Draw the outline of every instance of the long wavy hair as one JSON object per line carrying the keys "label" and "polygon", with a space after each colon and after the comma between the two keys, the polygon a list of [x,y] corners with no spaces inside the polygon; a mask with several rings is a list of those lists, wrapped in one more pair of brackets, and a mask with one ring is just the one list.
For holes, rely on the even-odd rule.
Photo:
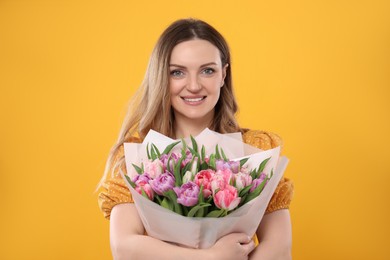
{"label": "long wavy hair", "polygon": [[225,83],[221,90],[219,99],[215,107],[214,117],[209,127],[212,130],[222,133],[228,133],[240,131],[240,128],[235,117],[238,107],[233,91],[231,69],[231,64],[230,51],[227,43],[223,36],[214,28],[206,22],[196,19],[189,18],[178,20],[173,23],[163,32],[153,50],[148,65],[143,82],[133,97],[130,101],[128,111],[121,128],[117,142],[111,149],[106,165],[104,174],[100,184],[101,184],[112,169],[112,174],[117,167],[122,168],[124,165],[124,157],[115,159],[122,144],[135,136],[139,136],[142,140],[151,128],[152,129],[172,138],[174,134],[173,128],[174,116],[171,106],[169,88],[169,64],[172,51],[175,46],[182,42],[194,39],[198,39],[207,40],[219,49],[221,59],[222,63],[222,67],[228,64],[226,72]]}

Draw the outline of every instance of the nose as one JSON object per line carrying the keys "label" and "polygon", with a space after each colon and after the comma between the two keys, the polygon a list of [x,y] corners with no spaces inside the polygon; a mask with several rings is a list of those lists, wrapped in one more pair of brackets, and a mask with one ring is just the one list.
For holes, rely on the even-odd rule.
{"label": "nose", "polygon": [[193,75],[189,77],[187,83],[187,89],[191,92],[197,92],[202,89],[201,84],[198,77],[194,75]]}

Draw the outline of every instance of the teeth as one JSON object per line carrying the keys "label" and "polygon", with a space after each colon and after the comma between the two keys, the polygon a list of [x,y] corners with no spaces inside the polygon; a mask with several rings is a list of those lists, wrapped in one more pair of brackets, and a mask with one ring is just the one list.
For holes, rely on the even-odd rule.
{"label": "teeth", "polygon": [[191,102],[195,102],[203,100],[203,98],[184,98],[185,101]]}

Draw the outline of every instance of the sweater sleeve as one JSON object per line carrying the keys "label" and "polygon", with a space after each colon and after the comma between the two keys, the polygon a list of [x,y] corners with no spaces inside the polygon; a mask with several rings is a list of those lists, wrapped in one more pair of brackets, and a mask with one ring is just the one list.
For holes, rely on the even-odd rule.
{"label": "sweater sleeve", "polygon": [[[294,188],[293,181],[285,177],[282,177],[270,201],[266,210],[266,214],[281,209],[288,209],[290,205],[293,196]],[[252,130],[245,130],[243,136],[243,141],[248,144],[256,147],[263,150],[266,150],[274,148],[278,146],[283,146],[282,139],[276,134],[264,131]]]}
{"label": "sweater sleeve", "polygon": [[[125,203],[134,203],[131,194],[122,177],[119,171],[119,167],[115,167],[116,164],[122,160],[124,160],[124,150],[122,145],[119,149],[114,159],[110,169],[107,175],[102,184],[98,197],[98,203],[101,210],[105,218],[109,219],[113,207],[118,204]],[[141,141],[135,138],[130,141],[139,143]],[[123,168],[125,168],[123,162]]]}

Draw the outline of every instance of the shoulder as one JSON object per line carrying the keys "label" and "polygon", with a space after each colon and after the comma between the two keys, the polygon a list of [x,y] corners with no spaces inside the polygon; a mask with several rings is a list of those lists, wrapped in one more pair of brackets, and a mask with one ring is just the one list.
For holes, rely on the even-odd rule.
{"label": "shoulder", "polygon": [[124,143],[140,143],[143,141],[137,136],[131,136],[127,138],[126,138],[124,142],[117,146],[116,151],[115,149],[114,156],[115,160],[113,161],[116,161],[122,157],[123,157],[124,153]]}
{"label": "shoulder", "polygon": [[135,136],[131,136],[125,140],[125,142],[134,143],[141,143],[142,141],[142,139],[137,135],[133,135]]}
{"label": "shoulder", "polygon": [[275,133],[269,132],[270,131],[258,130],[246,129],[242,129],[242,133],[243,141],[248,144],[254,146],[263,150],[271,149],[279,146],[283,146],[283,142],[281,137]]}

